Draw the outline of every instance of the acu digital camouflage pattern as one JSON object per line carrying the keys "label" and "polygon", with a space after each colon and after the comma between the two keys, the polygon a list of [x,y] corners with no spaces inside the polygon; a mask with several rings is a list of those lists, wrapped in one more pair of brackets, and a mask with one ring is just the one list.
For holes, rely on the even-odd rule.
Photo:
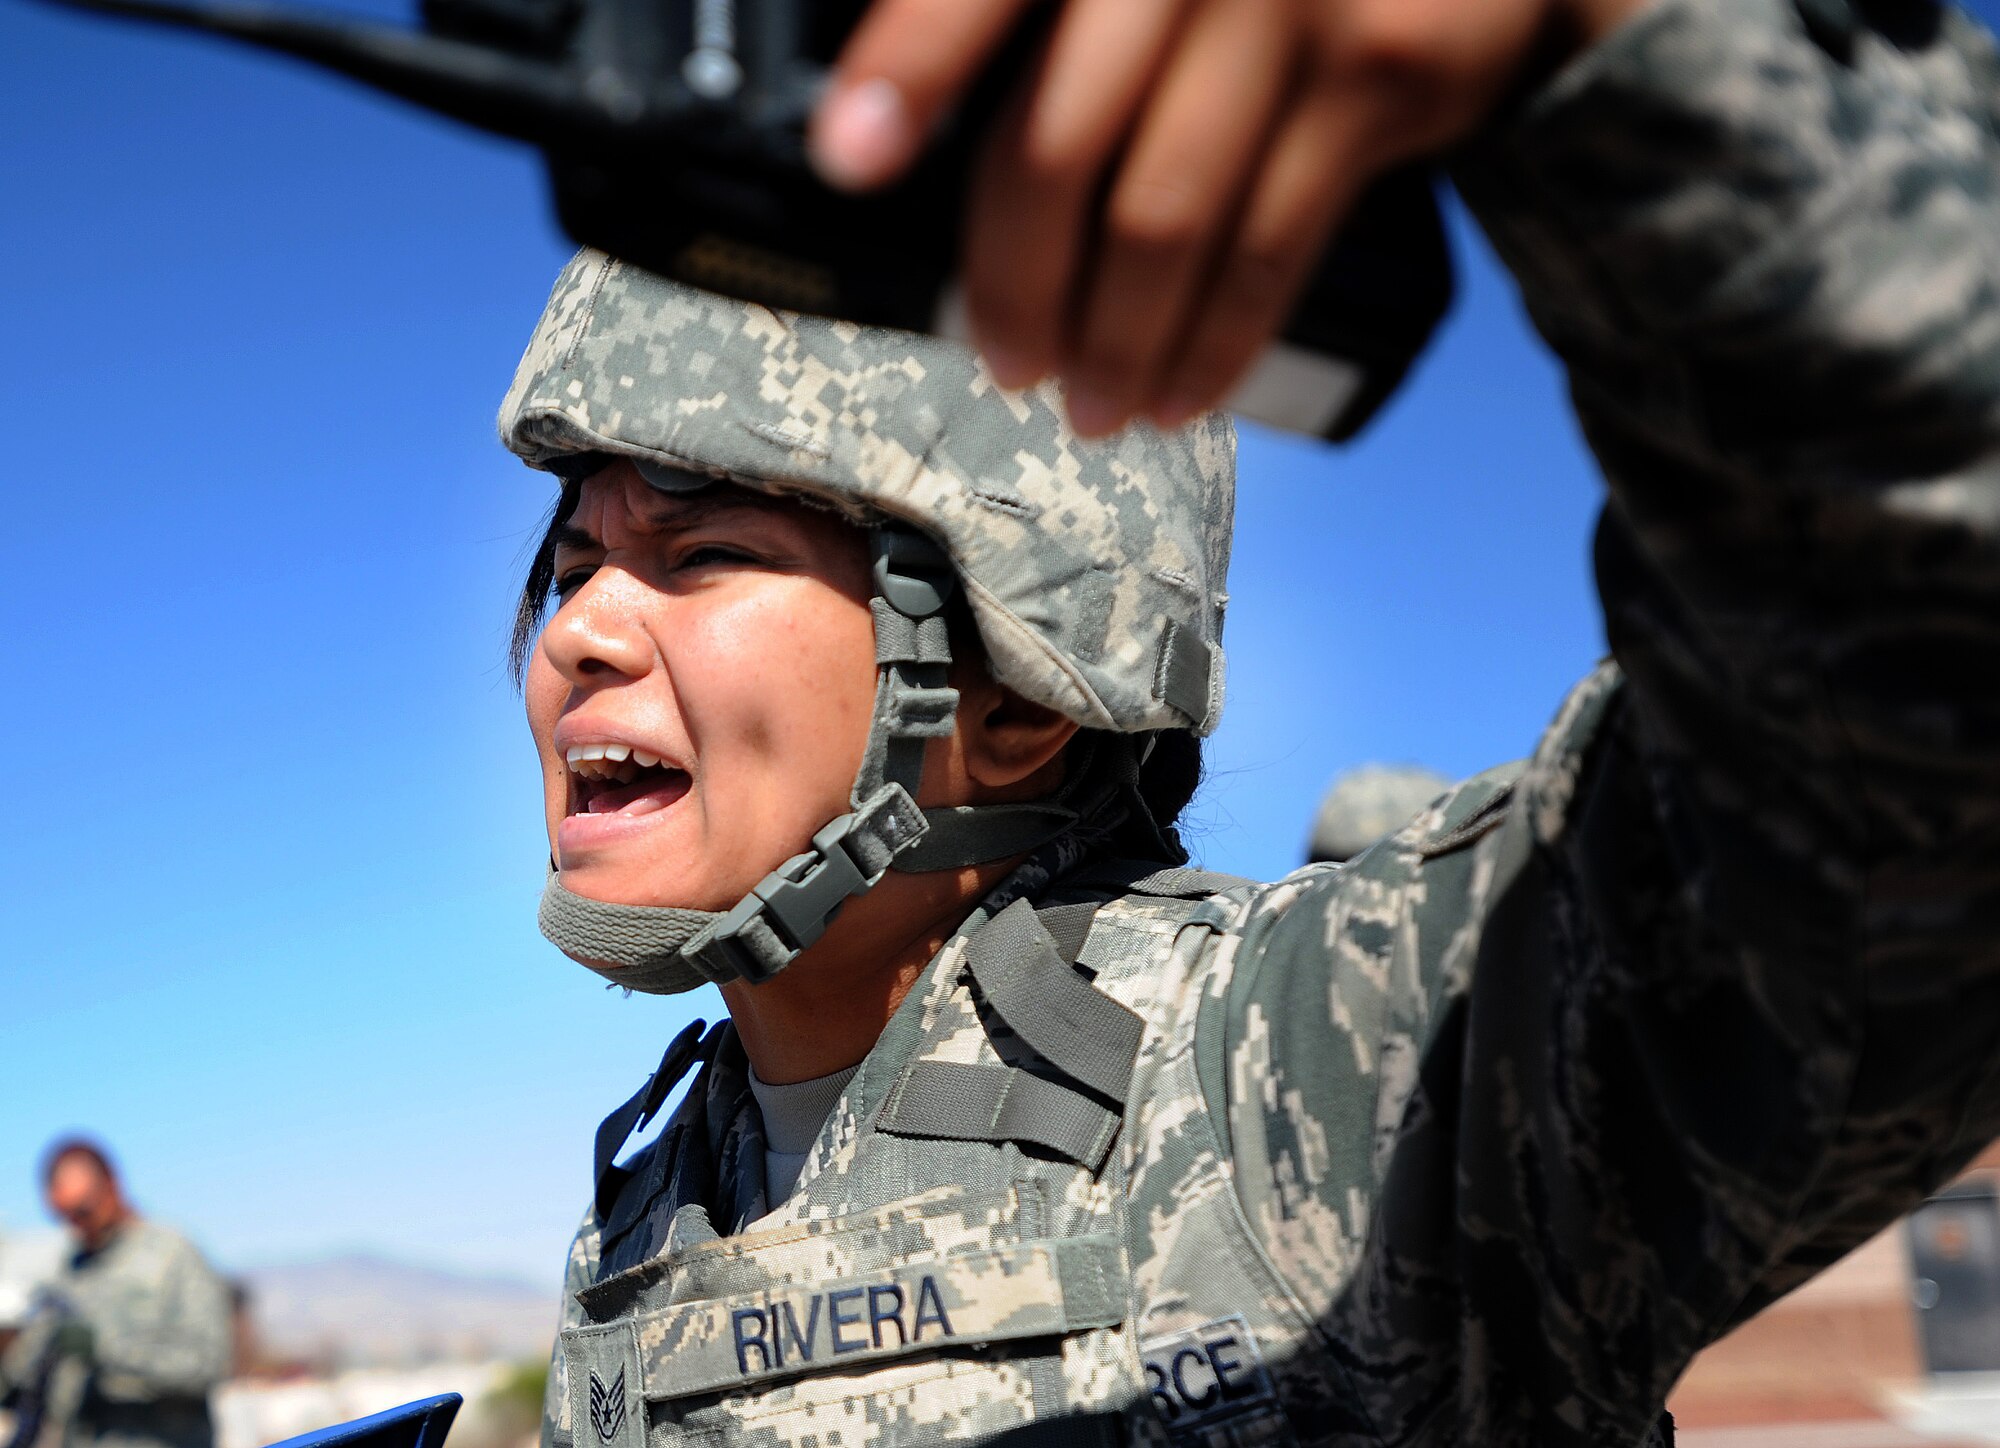
{"label": "acu digital camouflage pattern", "polygon": [[[1121,1135],[1100,1168],[1014,1144],[894,1135],[890,1108],[912,1065],[1014,1065],[1054,1075],[967,982],[972,937],[1016,894],[1046,913],[1089,891],[1090,859],[1032,862],[933,964],[847,1088],[790,1200],[769,1211],[738,1045],[722,1030],[675,1121],[577,1243],[549,1439],[591,1443],[589,1376],[623,1373],[648,1442],[846,1448],[942,1441],[1602,1447],[1637,1443],[1693,1353],[1903,1213],[2000,1130],[2000,71],[1989,38],[1951,11],[1813,2],[1810,22],[1783,0],[1665,0],[1576,63],[1465,157],[1459,180],[1571,374],[1579,412],[1612,488],[1596,566],[1616,658],[1573,692],[1529,762],[1468,782],[1352,862],[1185,900],[1129,894],[1098,911],[1079,964],[1144,1023]],[[1123,1319],[1039,1337],[864,1355],[733,1390],[638,1341],[692,1301],[771,1302],[787,1326],[840,1281],[867,1290],[994,1249],[1119,1240]]]}
{"label": "acu digital camouflage pattern", "polygon": [[1221,634],[1233,504],[1234,427],[1219,414],[1169,434],[1139,426],[1107,442],[1085,442],[1069,432],[1054,385],[1003,393],[967,349],[941,339],[780,312],[684,287],[586,250],[563,271],[500,412],[506,446],[537,466],[577,453],[619,453],[760,486],[807,492],[856,513],[886,513],[918,524],[942,543],[956,565],[998,679],[1086,726],[1121,731],[1215,726],[1222,700]]}
{"label": "acu digital camouflage pattern", "polygon": [[[207,1396],[231,1371],[233,1344],[230,1289],[186,1239],[172,1229],[144,1218],[126,1222],[104,1248],[74,1261],[53,1286],[66,1314],[87,1329],[88,1355],[61,1361],[50,1378],[50,1412],[34,1448],[210,1448],[213,1442]],[[51,1312],[38,1316],[0,1364],[0,1387],[19,1387],[38,1364],[61,1317]]]}
{"label": "acu digital camouflage pattern", "polygon": [[[842,1093],[789,1198],[772,1211],[764,1199],[762,1154],[740,1046],[727,1026],[708,1036],[705,1070],[601,1220],[593,1214],[572,1254],[571,1301],[551,1383],[549,1439],[609,1448],[678,1443],[907,1445],[995,1440],[1046,1443],[1166,1442],[1138,1384],[1141,1329],[1167,1334],[1247,1314],[1275,1347],[1304,1322],[1271,1322],[1269,1304],[1246,1299],[1239,1271],[1204,1271],[1209,1284],[1133,1317],[1130,1243],[1150,1228],[1133,1215],[1143,1148],[1130,1120],[1121,1147],[1099,1168],[1006,1142],[911,1131],[896,1110],[925,1068],[1047,1071],[1046,1063],[972,988],[966,964],[978,934],[1041,904],[1102,901],[1108,891],[1083,887],[1073,838],[1030,859],[987,901],[929,968]],[[1185,1055],[1193,972],[1229,911],[1208,901],[1130,896],[1101,905],[1079,953],[1100,991],[1152,1026],[1131,1069],[1131,1098],[1153,1107],[1197,1098],[1191,1074],[1168,1080],[1166,1064]],[[1247,1326],[1233,1358],[1268,1436],[1281,1411]],[[1245,1264],[1256,1254],[1240,1227],[1212,1240]],[[1213,1190],[1178,1215],[1183,1223],[1229,1200]]]}

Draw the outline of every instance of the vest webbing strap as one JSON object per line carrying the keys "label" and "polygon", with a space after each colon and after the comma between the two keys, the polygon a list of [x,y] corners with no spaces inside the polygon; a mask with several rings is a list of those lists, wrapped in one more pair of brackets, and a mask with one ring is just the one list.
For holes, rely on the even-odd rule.
{"label": "vest webbing strap", "polygon": [[615,1165],[616,1156],[634,1131],[649,1122],[700,1053],[704,1040],[705,1022],[698,1018],[682,1031],[668,1047],[657,1069],[635,1094],[602,1121],[595,1135],[594,1168],[596,1218],[602,1223],[609,1218],[614,1201],[629,1174]]}
{"label": "vest webbing strap", "polygon": [[1091,985],[1064,960],[1052,938],[1025,899],[1008,906],[967,940],[967,966],[990,1007],[1042,1058],[1065,1075],[1122,1106],[1126,1100],[1144,1026],[1140,1016]]}
{"label": "vest webbing strap", "polygon": [[1036,911],[1036,917],[1049,936],[1058,954],[1065,963],[1074,965],[1082,951],[1084,943],[1103,902],[1091,901],[1076,904],[1048,907]]}
{"label": "vest webbing strap", "polygon": [[897,856],[895,868],[909,874],[957,868],[1030,852],[1076,825],[1079,816],[1074,809],[1049,801],[1012,804],[952,807],[936,805],[923,811],[928,825],[924,836]]}
{"label": "vest webbing strap", "polygon": [[1244,877],[1193,868],[1169,868],[1156,871],[1131,882],[1129,887],[1134,893],[1158,897],[1192,899],[1220,893],[1252,883]]}
{"label": "vest webbing strap", "polygon": [[877,1122],[877,1129],[893,1135],[981,1142],[1015,1142],[1040,1146],[1094,1172],[1103,1164],[1122,1117],[1076,1090],[1013,1066],[918,1060],[896,1082]]}
{"label": "vest webbing strap", "polygon": [[1162,867],[1155,863],[1126,860],[1087,866],[1064,880],[1065,888],[1139,895],[1156,898],[1195,899],[1226,892],[1257,883],[1244,877],[1189,867]]}

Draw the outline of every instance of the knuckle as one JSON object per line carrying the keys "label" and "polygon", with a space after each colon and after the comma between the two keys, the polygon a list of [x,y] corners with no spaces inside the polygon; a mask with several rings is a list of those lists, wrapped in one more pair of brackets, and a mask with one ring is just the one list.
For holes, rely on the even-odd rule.
{"label": "knuckle", "polygon": [[1426,93],[1449,86],[1454,76],[1453,47],[1425,6],[1374,6],[1353,18],[1344,30],[1338,50],[1338,68],[1344,74],[1385,89]]}
{"label": "knuckle", "polygon": [[1015,171],[1027,184],[1045,193],[1079,192],[1091,184],[1101,168],[1102,158],[1095,149],[1079,138],[1053,134],[1042,128],[1030,127],[1020,138],[1013,160]]}
{"label": "knuckle", "polygon": [[1166,390],[1169,395],[1187,405],[1204,410],[1220,405],[1225,399],[1228,390],[1227,379],[1218,375],[1214,369],[1200,362],[1191,362],[1179,370]]}
{"label": "knuckle", "polygon": [[968,309],[981,328],[1017,334],[1033,329],[1058,306],[1069,285],[1068,255],[1058,237],[1016,233],[993,244],[968,247],[960,271]]}
{"label": "knuckle", "polygon": [[1210,226],[1201,199],[1187,187],[1164,178],[1132,178],[1118,187],[1111,198],[1106,215],[1107,230],[1116,241],[1150,252],[1189,251],[1201,243]]}
{"label": "knuckle", "polygon": [[1177,389],[1182,395],[1200,399],[1203,405],[1211,407],[1223,404],[1247,365],[1248,351],[1233,335],[1210,339],[1184,372],[1181,386]]}

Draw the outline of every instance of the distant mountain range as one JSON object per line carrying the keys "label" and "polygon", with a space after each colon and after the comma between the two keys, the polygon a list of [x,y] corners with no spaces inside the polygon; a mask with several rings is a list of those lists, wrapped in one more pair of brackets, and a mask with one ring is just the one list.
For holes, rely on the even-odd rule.
{"label": "distant mountain range", "polygon": [[254,1269],[236,1275],[248,1290],[260,1353],[264,1358],[339,1366],[408,1364],[447,1360],[530,1359],[545,1357],[552,1342],[558,1310],[557,1294],[505,1278],[489,1278],[424,1268],[360,1253],[303,1263]]}
{"label": "distant mountain range", "polygon": [[[537,1359],[545,1357],[553,1339],[558,1308],[557,1292],[510,1279],[438,1270],[359,1253],[291,1264],[254,1268],[231,1275],[247,1290],[259,1357],[270,1363],[299,1362],[322,1368],[409,1366],[446,1361]],[[19,1322],[37,1288],[56,1273],[68,1246],[58,1231],[0,1232],[0,1328]]]}

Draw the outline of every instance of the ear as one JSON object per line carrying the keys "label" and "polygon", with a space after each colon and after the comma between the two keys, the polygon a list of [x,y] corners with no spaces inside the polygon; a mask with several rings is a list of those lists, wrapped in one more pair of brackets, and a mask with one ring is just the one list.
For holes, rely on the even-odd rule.
{"label": "ear", "polygon": [[1058,711],[1030,701],[994,680],[982,668],[954,680],[961,694],[956,728],[965,774],[972,783],[986,790],[1008,792],[1022,798],[1039,796],[1052,790],[1059,781],[1039,778],[1055,766],[1061,752],[1080,727]]}

